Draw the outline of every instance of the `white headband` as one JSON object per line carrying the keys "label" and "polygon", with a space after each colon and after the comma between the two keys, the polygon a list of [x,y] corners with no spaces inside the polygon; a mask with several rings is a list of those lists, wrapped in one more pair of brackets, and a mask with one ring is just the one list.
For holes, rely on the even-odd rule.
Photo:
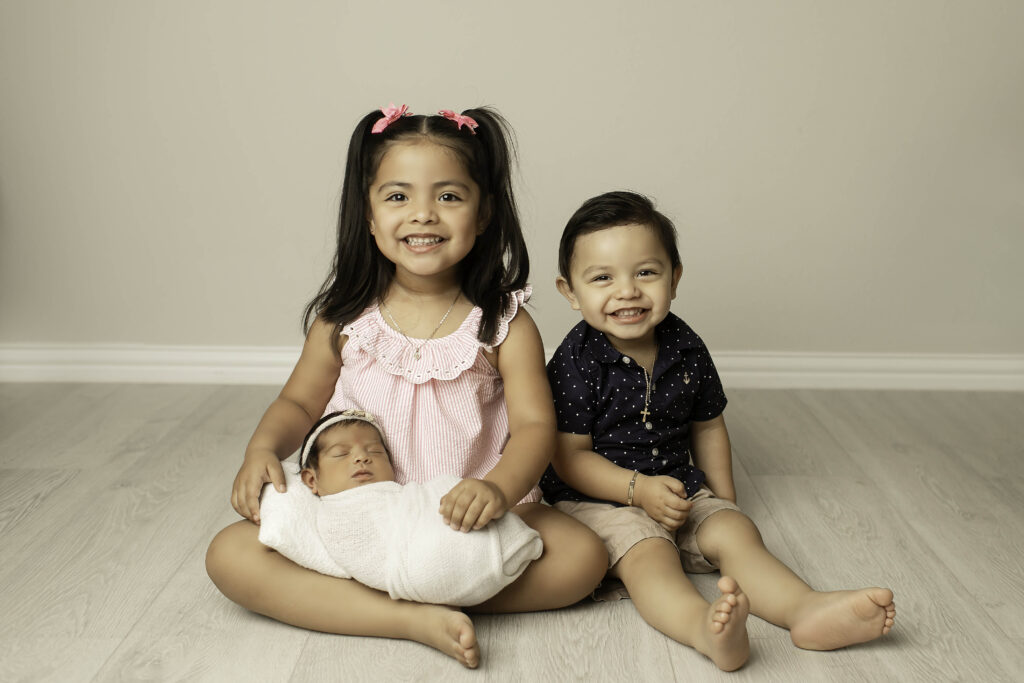
{"label": "white headband", "polygon": [[365,411],[354,409],[349,409],[342,411],[328,414],[319,420],[305,437],[299,459],[300,468],[305,468],[309,454],[318,437],[328,429],[343,422],[360,421],[372,425],[377,431],[386,450],[390,453],[382,429],[374,415]]}

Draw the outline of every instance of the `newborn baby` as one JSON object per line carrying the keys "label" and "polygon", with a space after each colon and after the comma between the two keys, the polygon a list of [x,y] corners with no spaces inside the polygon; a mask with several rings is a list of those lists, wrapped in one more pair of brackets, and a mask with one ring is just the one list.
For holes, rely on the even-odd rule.
{"label": "newborn baby", "polygon": [[514,581],[543,550],[539,534],[514,514],[507,514],[477,531],[457,532],[445,524],[439,512],[440,500],[460,479],[446,475],[424,483],[396,484],[384,436],[375,418],[364,411],[349,410],[324,416],[308,433],[300,453],[301,484],[297,483],[294,470],[286,468],[287,492],[282,494],[268,484],[261,500],[260,541],[299,564],[327,574],[354,579],[367,586],[388,592],[392,598],[439,604],[466,606],[483,602]]}

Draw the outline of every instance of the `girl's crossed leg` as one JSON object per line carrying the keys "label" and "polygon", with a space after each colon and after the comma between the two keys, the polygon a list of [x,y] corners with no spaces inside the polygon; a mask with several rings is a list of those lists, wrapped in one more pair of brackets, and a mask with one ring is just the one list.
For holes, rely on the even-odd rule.
{"label": "girl's crossed leg", "polygon": [[[295,626],[329,633],[409,639],[434,647],[472,669],[479,664],[480,654],[472,622],[464,612],[450,607],[394,600],[386,594],[353,581],[326,576],[298,565],[258,542],[258,527],[245,519],[224,529],[212,541],[205,558],[208,574],[225,596],[247,609]],[[544,543],[544,554],[530,565],[520,578],[475,611],[509,612],[551,609],[572,604],[590,593],[603,576],[608,557],[600,540],[588,528],[563,514],[537,503],[516,507],[526,523],[538,530]]]}

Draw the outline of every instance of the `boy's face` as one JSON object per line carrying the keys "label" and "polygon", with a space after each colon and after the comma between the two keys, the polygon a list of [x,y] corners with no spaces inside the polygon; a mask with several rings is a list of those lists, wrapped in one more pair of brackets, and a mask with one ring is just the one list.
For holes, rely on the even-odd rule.
{"label": "boy's face", "polygon": [[555,281],[558,289],[591,326],[604,333],[612,345],[620,351],[634,353],[655,344],[654,329],[668,314],[681,274],[681,266],[673,269],[669,255],[651,228],[643,225],[630,224],[603,229],[580,236],[575,243],[570,264],[570,280],[560,277]]}
{"label": "boy's face", "polygon": [[328,495],[370,483],[394,480],[394,472],[386,450],[375,427],[361,421],[351,421],[331,427],[318,436],[319,453],[317,470],[310,468],[303,469],[301,475],[303,482],[318,496]]}

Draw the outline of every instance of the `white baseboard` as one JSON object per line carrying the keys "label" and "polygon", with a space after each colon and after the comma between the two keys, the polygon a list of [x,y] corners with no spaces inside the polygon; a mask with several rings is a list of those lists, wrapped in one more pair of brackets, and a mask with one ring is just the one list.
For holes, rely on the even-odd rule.
{"label": "white baseboard", "polygon": [[[236,347],[113,345],[0,345],[0,382],[106,382],[145,383],[248,384],[281,385],[286,380],[300,353],[299,347]],[[1024,391],[1024,355],[940,354],[848,354],[832,353],[720,352],[713,354],[726,388],[782,388]]]}
{"label": "white baseboard", "polygon": [[298,347],[159,346],[142,345],[0,345],[0,382],[144,383],[284,385],[302,350]]}

